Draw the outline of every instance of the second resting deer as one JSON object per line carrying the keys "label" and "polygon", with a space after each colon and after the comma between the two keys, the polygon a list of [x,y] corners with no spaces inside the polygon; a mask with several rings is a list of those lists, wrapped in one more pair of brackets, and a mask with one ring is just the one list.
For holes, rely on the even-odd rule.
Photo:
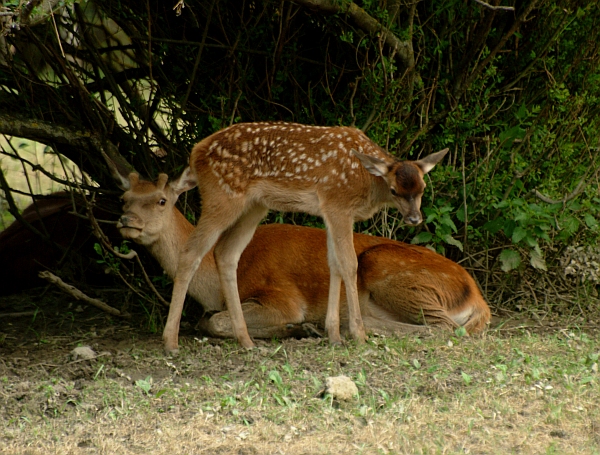
{"label": "second resting deer", "polygon": [[[422,324],[433,327],[454,328],[463,325],[470,334],[481,331],[490,320],[490,310],[471,276],[459,265],[425,248],[367,235],[354,234],[354,246],[358,261],[358,292],[361,310],[367,330],[401,333],[430,330]],[[289,325],[309,322],[323,326],[327,311],[329,271],[326,256],[326,233],[320,229],[278,224],[259,227],[240,259],[237,274],[243,313],[251,337],[259,338],[282,337],[299,334]],[[143,181],[135,173],[120,178],[120,187],[125,190],[123,212],[118,225],[123,236],[147,247],[171,278],[175,275],[178,257],[194,228],[175,206],[178,196],[195,185],[186,174],[168,183],[166,174],[160,175],[157,183]],[[189,294],[202,305],[207,312],[217,312],[204,327],[212,336],[234,337],[219,280],[216,262],[211,250],[190,282]],[[342,314],[346,313],[346,296],[342,292]]]}
{"label": "second resting deer", "polygon": [[345,284],[348,306],[349,332],[355,340],[364,341],[365,335],[360,309],[357,287],[357,259],[353,244],[353,223],[370,217],[383,206],[389,204],[396,206],[407,224],[414,225],[421,223],[420,204],[425,187],[424,176],[446,155],[447,149],[430,155],[418,161],[398,161],[374,143],[359,129],[344,127],[320,127],[281,123],[241,123],[222,130],[197,143],[190,156],[190,178],[197,180],[202,200],[202,217],[181,252],[175,276],[170,310],[163,334],[166,351],[177,351],[179,321],[189,284],[206,254],[213,248],[222,287],[236,340],[244,347],[251,348],[253,344],[248,334],[241,307],[236,270],[240,256],[251,239],[259,223],[269,210],[304,212],[322,217],[327,228],[327,254],[330,273],[328,302],[325,326],[331,343],[341,343],[339,328],[339,309],[341,282]]}

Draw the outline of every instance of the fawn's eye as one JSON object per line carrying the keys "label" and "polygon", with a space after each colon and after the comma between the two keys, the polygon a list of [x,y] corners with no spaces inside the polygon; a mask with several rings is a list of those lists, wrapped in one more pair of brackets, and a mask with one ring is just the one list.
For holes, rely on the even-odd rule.
{"label": "fawn's eye", "polygon": [[396,197],[398,196],[398,195],[397,191],[393,188],[390,189],[392,195]]}
{"label": "fawn's eye", "polygon": [[166,199],[162,198],[163,199],[160,199],[158,203],[160,206],[164,206],[166,203]]}

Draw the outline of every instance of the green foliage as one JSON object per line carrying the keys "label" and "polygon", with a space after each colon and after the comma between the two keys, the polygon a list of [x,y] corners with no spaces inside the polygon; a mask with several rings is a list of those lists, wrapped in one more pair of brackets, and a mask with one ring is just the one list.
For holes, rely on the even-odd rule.
{"label": "green foliage", "polygon": [[452,236],[458,232],[456,225],[452,219],[451,214],[454,210],[452,206],[447,204],[430,207],[423,207],[423,211],[426,215],[425,224],[435,227],[434,235],[427,233],[421,233],[417,236],[413,238],[412,243],[433,242],[436,246],[438,252],[444,255],[445,249],[444,244],[450,245],[456,247],[463,252],[463,243]]}
{"label": "green foliage", "polygon": [[[17,51],[9,65],[0,69],[0,81],[6,89],[0,104],[2,111],[73,126],[114,144],[137,169],[149,174],[180,171],[194,142],[234,122],[270,120],[294,121],[322,125],[353,125],[363,129],[371,139],[401,159],[414,158],[448,146],[450,155],[429,175],[423,203],[424,228],[376,229],[370,221],[360,224],[363,231],[392,233],[415,244],[425,244],[455,259],[465,259],[480,272],[484,261],[489,280],[499,280],[494,271],[542,273],[556,264],[557,256],[567,244],[596,244],[600,241],[598,180],[600,132],[600,51],[594,38],[600,26],[600,11],[595,4],[568,0],[544,1],[526,13],[531,1],[515,2],[515,12],[493,11],[468,1],[418,2],[415,6],[371,0],[360,3],[361,9],[413,50],[414,65],[409,68],[385,39],[382,28],[368,32],[344,10],[331,14],[286,2],[219,3],[213,10],[211,2],[189,1],[179,17],[165,4],[120,1],[69,3],[58,25],[63,36],[73,36],[72,46],[82,43],[61,65],[55,62],[63,50],[50,23],[28,29],[44,46],[21,46],[26,34],[7,33],[8,43],[16,49],[38,49],[35,62],[27,52]],[[102,159],[77,144],[61,145],[59,149],[105,187],[112,186]],[[96,44],[86,41],[80,15],[96,28],[104,17],[128,26],[119,31],[121,35]],[[304,214],[270,214],[268,220],[322,226],[322,220]],[[115,270],[119,266],[110,253],[100,252],[101,260]],[[196,222],[200,213],[186,212],[187,218]],[[164,157],[153,153],[159,145],[167,151]],[[12,1],[5,4],[10,11],[21,3]]]}
{"label": "green foliage", "polygon": [[141,391],[147,395],[150,395],[150,391],[152,387],[153,380],[151,376],[149,376],[144,379],[140,379],[135,382],[135,384]]}

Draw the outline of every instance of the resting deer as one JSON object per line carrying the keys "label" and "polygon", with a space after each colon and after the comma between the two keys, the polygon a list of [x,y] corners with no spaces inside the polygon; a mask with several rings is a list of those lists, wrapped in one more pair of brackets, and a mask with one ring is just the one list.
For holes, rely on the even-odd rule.
{"label": "resting deer", "polygon": [[[358,261],[358,294],[365,325],[368,330],[401,333],[429,331],[423,324],[433,327],[453,328],[463,325],[470,334],[481,331],[490,320],[490,310],[471,276],[459,265],[425,248],[367,235],[354,234],[354,246]],[[329,272],[325,252],[327,243],[325,230],[279,224],[258,226],[253,238],[241,256],[237,270],[239,290],[243,313],[250,335],[255,338],[298,336],[297,325],[308,322],[323,326],[327,309]],[[123,197],[125,204],[118,226],[123,236],[147,247],[171,278],[175,275],[178,258],[194,228],[175,207],[178,196],[195,184],[186,174],[168,183],[166,174],[160,174],[157,184],[141,180],[136,173],[121,177],[120,186],[126,191]],[[204,327],[213,336],[234,337],[219,280],[215,256],[209,251],[191,281],[188,293],[202,305],[207,312],[217,312]],[[342,293],[342,310],[346,310],[346,295]]]}
{"label": "resting deer", "polygon": [[370,217],[385,204],[393,204],[398,208],[407,224],[414,225],[421,223],[420,204],[425,185],[423,178],[446,154],[447,148],[418,161],[398,161],[374,143],[359,129],[344,127],[319,127],[280,123],[253,123],[233,125],[212,135],[195,145],[190,156],[190,170],[198,184],[202,200],[202,217],[180,254],[169,313],[163,334],[166,352],[177,351],[179,322],[188,286],[205,255],[213,248],[221,283],[236,340],[246,349],[253,346],[244,321],[237,284],[236,269],[240,256],[251,239],[257,226],[270,209],[282,211],[299,211],[322,217],[327,228],[327,248],[330,273],[328,307],[325,326],[331,343],[340,343],[339,322],[340,288],[343,279],[348,297],[349,331],[354,339],[362,342],[365,338],[357,291],[357,260],[353,245],[353,223]]}

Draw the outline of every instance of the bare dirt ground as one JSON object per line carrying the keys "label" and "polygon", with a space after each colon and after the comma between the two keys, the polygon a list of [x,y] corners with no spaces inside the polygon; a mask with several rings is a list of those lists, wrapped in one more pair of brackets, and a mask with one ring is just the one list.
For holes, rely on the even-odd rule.
{"label": "bare dirt ground", "polygon": [[[599,337],[594,324],[571,327],[560,326],[560,321],[544,325],[521,322],[497,326],[481,337],[465,338],[450,333],[428,338],[371,336],[367,345],[332,347],[323,339],[258,341],[258,348],[247,352],[228,340],[207,339],[185,326],[181,338],[182,351],[176,359],[163,356],[160,335],[139,327],[139,320],[121,321],[49,290],[40,303],[39,292],[0,299],[0,315],[40,308],[36,315],[0,317],[0,453],[15,454],[317,454],[468,453],[475,454],[600,453],[600,392],[598,372]],[[349,376],[358,386],[359,395],[348,401],[339,401],[323,391],[326,377],[341,375]],[[73,356],[72,349],[88,345],[96,355],[90,360]]]}

